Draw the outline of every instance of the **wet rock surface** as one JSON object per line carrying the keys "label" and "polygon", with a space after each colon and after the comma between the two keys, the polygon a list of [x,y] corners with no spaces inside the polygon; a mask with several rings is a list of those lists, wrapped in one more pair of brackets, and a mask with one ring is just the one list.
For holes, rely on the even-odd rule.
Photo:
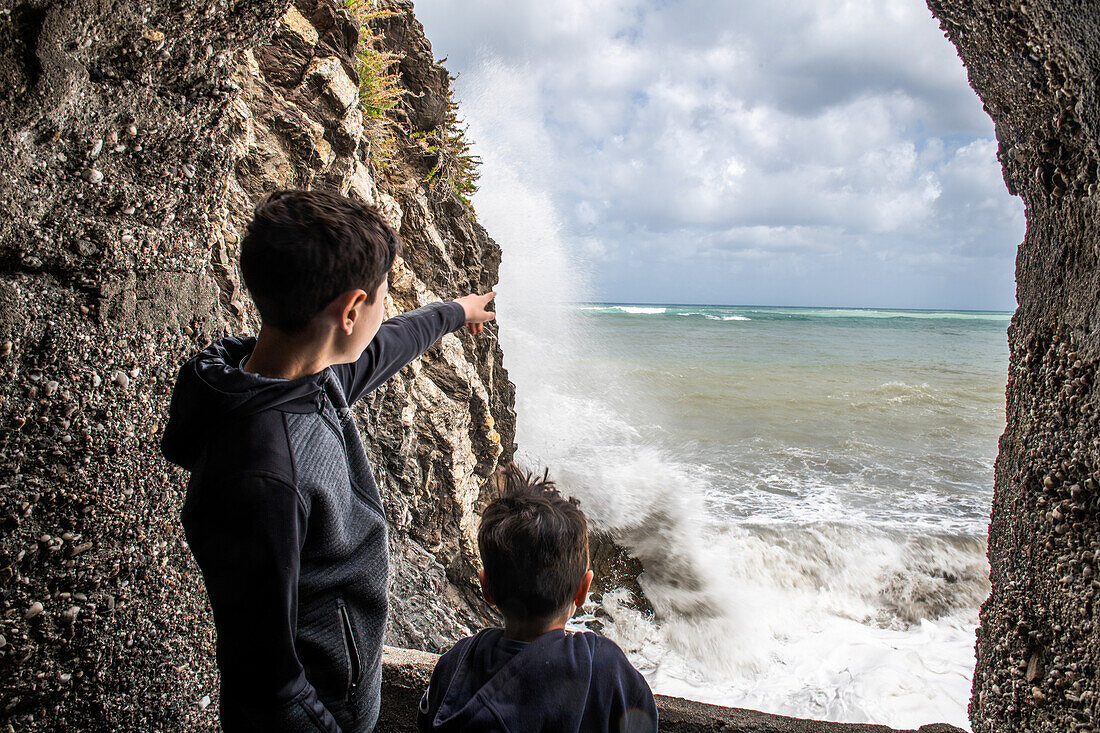
{"label": "wet rock surface", "polygon": [[[353,53],[359,30],[340,4],[306,0],[295,2],[72,2],[0,2],[0,398],[0,705],[0,719],[19,730],[196,730],[217,728],[217,684],[210,609],[177,519],[187,476],[160,459],[158,442],[176,369],[180,363],[219,334],[254,332],[258,323],[235,269],[240,231],[259,195],[278,187],[323,187],[376,203],[404,237],[407,251],[393,273],[389,314],[493,285],[500,251],[461,203],[427,192],[419,158],[406,164],[400,136],[392,168],[381,174],[366,162]],[[357,410],[390,515],[395,579],[393,642],[438,649],[482,622],[486,610],[469,591],[472,522],[486,477],[512,454],[513,396],[492,325],[481,337],[449,336]],[[414,47],[421,65],[434,65],[423,37]],[[448,598],[446,603],[403,603],[403,598]]]}
{"label": "wet rock surface", "polygon": [[997,461],[989,543],[992,594],[982,607],[970,717],[975,731],[1100,731],[1100,631],[1097,627],[1097,553],[1100,540],[1100,423],[1096,378],[1099,350],[1097,296],[1100,289],[1100,200],[1097,196],[1100,126],[1096,81],[1100,73],[1100,8],[1094,4],[1069,4],[1046,1],[967,2],[929,0],[929,5],[967,66],[970,81],[994,121],[1005,183],[1026,205],[1027,232],[1018,254],[1016,271],[1018,308],[1009,331],[1010,359],[1007,394],[1007,424]]}

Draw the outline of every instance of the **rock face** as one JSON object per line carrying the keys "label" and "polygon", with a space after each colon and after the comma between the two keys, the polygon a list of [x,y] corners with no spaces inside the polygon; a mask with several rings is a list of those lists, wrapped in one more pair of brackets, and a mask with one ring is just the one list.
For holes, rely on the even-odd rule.
{"label": "rock face", "polygon": [[[0,443],[0,717],[20,730],[174,730],[216,728],[217,691],[212,625],[202,585],[177,521],[187,477],[160,459],[158,444],[176,367],[220,333],[254,332],[258,323],[236,272],[238,238],[256,200],[267,190],[294,186],[337,190],[375,204],[402,234],[406,251],[393,270],[389,314],[494,285],[500,252],[460,201],[434,192],[423,181],[433,162],[406,132],[397,131],[392,162],[383,173],[369,163],[365,129],[372,125],[359,108],[354,52],[360,31],[342,5],[325,0],[222,2],[33,1],[0,5]],[[395,589],[390,642],[436,650],[481,622],[486,611],[470,588],[474,524],[488,475],[513,452],[513,399],[493,326],[479,337],[449,336],[361,405],[357,412],[389,513]],[[408,3],[391,3],[389,45],[418,76],[407,83],[446,101],[447,73],[436,65]],[[423,96],[401,112],[422,131],[436,118]]]}
{"label": "rock face", "polygon": [[1097,627],[1098,553],[1100,538],[1100,399],[1096,377],[1100,350],[1100,198],[1097,194],[1100,129],[1100,108],[1096,80],[1100,75],[1100,6],[1039,1],[972,2],[929,0],[929,4],[968,68],[970,81],[995,123],[1006,186],[1026,202],[1027,232],[1018,254],[1016,273],[1018,308],[1009,331],[1010,355],[1007,396],[1007,427],[999,445],[989,543],[992,593],[982,608],[970,715],[975,731],[1100,731],[1100,631]]}

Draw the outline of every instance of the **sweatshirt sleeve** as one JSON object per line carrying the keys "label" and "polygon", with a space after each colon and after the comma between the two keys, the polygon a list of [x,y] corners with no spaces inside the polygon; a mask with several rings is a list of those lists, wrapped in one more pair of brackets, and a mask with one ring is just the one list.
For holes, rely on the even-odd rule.
{"label": "sweatshirt sleeve", "polygon": [[658,713],[655,700],[651,691],[643,678],[639,687],[635,690],[636,694],[632,701],[628,701],[620,729],[622,733],[658,733]]}
{"label": "sweatshirt sleeve", "polygon": [[217,628],[217,659],[222,681],[223,698],[232,705],[236,714],[248,719],[251,729],[287,733],[338,733],[340,728],[307,680],[295,649],[300,554],[307,526],[307,514],[294,487],[267,474],[246,474],[228,478],[218,488],[217,497],[196,498],[198,502],[216,500],[217,506],[185,506],[183,519],[188,541],[203,572]]}
{"label": "sweatshirt sleeve", "polygon": [[465,312],[459,303],[452,301],[431,304],[386,320],[381,325],[378,332],[357,361],[348,364],[334,365],[332,369],[341,383],[349,405],[382,384],[410,362],[422,354],[441,337],[458,329],[465,323]]}
{"label": "sweatshirt sleeve", "polygon": [[616,674],[617,688],[609,729],[617,733],[658,733],[658,713],[654,696],[644,676],[633,667],[620,649],[611,642],[604,647],[613,647],[611,654],[618,669]]}

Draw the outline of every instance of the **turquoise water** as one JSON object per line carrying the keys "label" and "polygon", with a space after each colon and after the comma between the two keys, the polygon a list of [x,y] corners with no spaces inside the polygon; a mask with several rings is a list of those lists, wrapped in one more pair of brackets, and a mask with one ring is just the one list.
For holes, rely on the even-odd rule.
{"label": "turquoise water", "polygon": [[853,520],[983,537],[986,529],[997,440],[1003,428],[1009,314],[881,310],[677,306],[579,305],[577,315],[601,347],[587,366],[617,371],[624,387],[608,397],[631,423],[653,426],[652,438],[687,460],[709,467],[709,496],[715,512],[737,518],[800,518],[812,503],[812,519]]}
{"label": "turquoise water", "polygon": [[647,567],[641,583],[656,612],[652,617],[634,611],[619,592],[595,599],[587,610],[625,650],[657,692],[805,717],[908,727],[939,721],[965,726],[978,607],[988,592],[985,541],[998,437],[1003,430],[1009,314],[888,310],[587,304],[554,309],[528,307],[511,329],[502,305],[506,363],[517,386],[521,460],[548,467],[597,525],[609,528]]}

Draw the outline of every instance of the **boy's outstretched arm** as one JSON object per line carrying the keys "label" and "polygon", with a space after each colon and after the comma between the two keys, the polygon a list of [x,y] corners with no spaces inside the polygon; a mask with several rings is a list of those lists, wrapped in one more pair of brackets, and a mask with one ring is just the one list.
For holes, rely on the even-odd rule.
{"label": "boy's outstretched arm", "polygon": [[293,733],[339,733],[340,727],[306,678],[295,647],[300,554],[307,527],[307,515],[294,487],[266,473],[247,473],[228,477],[219,484],[217,495],[189,496],[182,513],[188,541],[202,569],[218,631],[217,655],[222,681],[223,723],[230,729]]}
{"label": "boy's outstretched arm", "polygon": [[495,318],[495,312],[486,310],[487,305],[495,296],[495,291],[484,294],[471,294],[450,302],[434,303],[384,321],[373,339],[355,363],[333,365],[332,369],[340,381],[349,404],[379,386],[424,352],[441,337],[466,325],[472,334],[482,333],[484,323]]}

